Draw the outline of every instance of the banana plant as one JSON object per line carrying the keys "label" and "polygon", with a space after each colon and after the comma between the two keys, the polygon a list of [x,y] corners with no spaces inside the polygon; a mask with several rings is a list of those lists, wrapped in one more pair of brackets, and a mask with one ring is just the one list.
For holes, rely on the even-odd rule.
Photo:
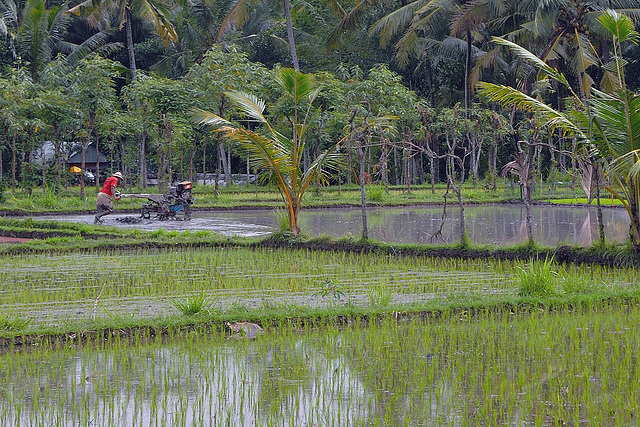
{"label": "banana plant", "polygon": [[346,139],[348,135],[332,145],[314,159],[304,171],[301,167],[306,133],[313,123],[313,119],[317,110],[313,104],[322,88],[316,86],[312,75],[299,72],[291,68],[285,68],[277,71],[277,82],[293,104],[292,113],[287,119],[290,124],[290,133],[284,134],[265,115],[266,103],[254,95],[238,91],[225,92],[226,96],[235,104],[248,120],[259,125],[257,129],[253,130],[234,124],[223,118],[205,110],[197,109],[193,111],[193,117],[195,122],[212,126],[246,150],[250,159],[252,167],[262,173],[262,178],[275,185],[282,196],[288,215],[289,230],[296,235],[300,233],[299,218],[303,197],[310,184],[317,181],[326,181],[328,177],[328,169],[336,169],[341,156],[337,151],[338,146]]}
{"label": "banana plant", "polygon": [[495,38],[496,42],[508,47],[519,56],[531,62],[545,74],[547,79],[553,79],[568,89],[574,106],[570,111],[559,111],[539,100],[510,87],[483,82],[479,84],[479,94],[492,101],[497,101],[504,106],[515,107],[538,114],[552,129],[559,129],[578,138],[590,151],[592,155],[607,162],[609,183],[606,189],[621,202],[629,214],[631,242],[636,252],[640,253],[640,94],[635,93],[627,88],[624,76],[624,60],[621,56],[621,43],[630,42],[637,44],[640,40],[640,34],[635,31],[633,21],[627,16],[608,9],[597,20],[611,35],[613,43],[613,60],[601,67],[617,75],[617,85],[609,92],[593,89],[589,98],[581,99],[571,87],[565,76],[522,47],[503,39]]}

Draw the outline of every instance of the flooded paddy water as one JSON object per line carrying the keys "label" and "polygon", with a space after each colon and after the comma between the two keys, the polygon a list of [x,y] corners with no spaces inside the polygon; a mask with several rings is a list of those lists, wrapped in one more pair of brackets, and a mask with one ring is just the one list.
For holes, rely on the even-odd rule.
{"label": "flooded paddy water", "polygon": [[[432,237],[440,227],[443,207],[409,206],[392,208],[367,208],[369,236],[377,240],[396,243],[431,243],[456,242],[459,238],[459,210],[454,206],[448,207],[448,217],[442,232],[442,241]],[[226,210],[222,211],[194,211],[191,221],[167,221],[145,220],[133,223],[116,219],[135,218],[135,214],[115,213],[104,218],[106,225],[122,227],[133,227],[145,230],[208,230],[230,236],[246,236],[250,237],[267,236],[278,229],[278,221],[274,212],[269,210]],[[532,216],[534,239],[539,244],[552,246],[562,244],[590,246],[597,238],[596,207],[576,206],[537,205],[532,208]],[[469,238],[474,242],[480,244],[511,245],[527,241],[524,206],[511,205],[470,205],[465,207],[465,220]],[[339,209],[306,209],[302,211],[300,221],[302,230],[311,235],[328,235],[336,237],[351,236],[359,237],[362,229],[361,210],[357,208]],[[603,208],[606,240],[610,242],[625,242],[628,238],[629,219],[625,210],[618,208]],[[84,223],[93,223],[93,215],[66,214],[40,217],[44,218]]]}
{"label": "flooded paddy water", "polygon": [[509,313],[467,318],[463,314],[430,321],[356,323],[341,327],[294,329],[290,327],[265,327],[265,335],[255,340],[227,340],[225,334],[181,333],[163,339],[138,337],[130,341],[117,341],[80,347],[34,348],[22,351],[6,350],[0,353],[0,425],[93,426],[355,426],[569,425],[600,426],[638,425],[640,395],[638,356],[640,352],[640,308],[610,307],[570,313]]}

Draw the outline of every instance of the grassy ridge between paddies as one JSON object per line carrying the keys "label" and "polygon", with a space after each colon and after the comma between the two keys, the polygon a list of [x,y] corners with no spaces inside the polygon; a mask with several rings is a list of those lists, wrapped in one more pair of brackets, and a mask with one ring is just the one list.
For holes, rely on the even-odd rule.
{"label": "grassy ridge between paddies", "polygon": [[[51,237],[22,244],[0,246],[0,282],[5,283],[0,301],[0,332],[5,344],[64,339],[79,340],[116,334],[130,334],[140,329],[155,334],[174,328],[214,327],[222,329],[225,321],[250,320],[265,324],[321,322],[340,322],[355,318],[375,318],[389,316],[438,316],[449,312],[502,311],[516,308],[561,310],[573,307],[613,303],[636,304],[639,296],[637,268],[622,265],[638,265],[633,256],[622,249],[540,248],[522,246],[510,249],[455,246],[392,245],[346,239],[273,237],[267,240],[231,239],[206,232],[193,233],[125,231],[101,227],[53,222],[51,232],[68,231],[71,237]],[[2,227],[48,229],[49,222],[0,220]],[[547,284],[532,292],[521,292],[518,278],[522,274]],[[566,259],[577,259],[585,263],[599,254],[599,264],[568,264]],[[541,261],[552,257],[565,265]],[[192,306],[188,316],[179,307]],[[104,233],[99,239],[92,235],[93,231]]]}

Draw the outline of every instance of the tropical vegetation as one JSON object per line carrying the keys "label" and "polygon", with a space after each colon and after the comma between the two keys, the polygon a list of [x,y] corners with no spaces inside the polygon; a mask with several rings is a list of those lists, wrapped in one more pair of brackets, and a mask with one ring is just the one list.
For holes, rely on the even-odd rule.
{"label": "tropical vegetation", "polygon": [[[78,180],[84,197],[84,174],[72,175],[66,162],[72,153],[104,155],[104,163],[77,166],[97,173],[97,186],[107,173],[121,169],[129,182],[143,187],[156,178],[160,189],[179,179],[230,185],[233,174],[261,173],[265,182],[276,183],[289,211],[290,228],[297,232],[295,214],[307,189],[314,186],[377,182],[385,186],[402,185],[410,193],[413,185],[445,183],[454,194],[463,214],[465,184],[493,191],[498,176],[508,174],[528,202],[536,186],[554,188],[561,179],[584,189],[586,199],[599,201],[601,189],[607,189],[622,201],[630,214],[634,246],[640,248],[638,227],[636,129],[629,120],[623,137],[619,113],[633,112],[640,75],[633,25],[640,17],[635,1],[593,1],[527,2],[479,0],[445,2],[437,0],[395,1],[326,0],[269,2],[257,0],[173,1],[169,0],[93,1],[71,2],[2,0],[0,27],[0,188],[55,191]],[[568,118],[575,130],[548,120],[547,109],[521,111],[475,92],[480,81],[512,88]],[[201,109],[227,123],[222,133],[192,116]],[[290,157],[277,165],[256,152],[272,142],[271,160]],[[261,102],[248,111],[238,94],[249,94]],[[343,159],[326,170],[328,155]],[[290,88],[282,84],[286,73],[292,77]]]}

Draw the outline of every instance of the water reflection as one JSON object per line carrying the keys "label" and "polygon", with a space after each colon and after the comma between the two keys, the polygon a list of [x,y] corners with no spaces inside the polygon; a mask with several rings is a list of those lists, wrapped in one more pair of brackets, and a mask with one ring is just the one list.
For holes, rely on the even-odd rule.
{"label": "water reflection", "polygon": [[[402,243],[429,243],[456,242],[459,238],[459,210],[454,206],[449,207],[441,236],[435,239],[434,234],[439,230],[442,219],[442,207],[411,206],[395,208],[369,208],[367,212],[370,238],[387,242]],[[267,210],[236,210],[232,211],[205,211],[195,212],[191,221],[165,221],[145,220],[136,224],[129,224],[116,221],[127,214],[116,214],[106,217],[106,223],[113,226],[136,228],[146,230],[210,230],[229,236],[244,236],[251,237],[268,235],[277,229],[278,223],[274,212]],[[596,207],[546,206],[533,206],[532,213],[534,240],[543,245],[567,244],[589,246],[597,240]],[[474,243],[487,244],[511,245],[527,241],[526,223],[524,207],[520,205],[473,205],[465,207],[465,220],[468,236]],[[336,237],[351,236],[359,237],[362,229],[361,210],[356,208],[343,209],[313,209],[303,210],[300,220],[303,231],[312,235],[324,234]],[[617,208],[603,208],[606,241],[611,242],[625,242],[628,238],[629,221],[625,210]],[[93,215],[59,215],[45,218],[79,222],[92,223]]]}
{"label": "water reflection", "polygon": [[[458,209],[449,207],[441,238],[433,237],[441,225],[442,207],[404,207],[402,208],[373,208],[368,210],[368,225],[370,237],[377,240],[392,242],[415,243],[454,242],[459,239],[460,218]],[[532,218],[534,238],[536,242],[545,245],[574,244],[588,246],[598,239],[597,232],[596,210],[592,207],[571,207],[537,206],[532,208]],[[470,239],[477,244],[490,244],[511,245],[526,241],[527,237],[524,207],[516,205],[483,205],[465,207],[465,224]],[[303,211],[301,222],[302,229],[314,234],[326,233],[335,236],[353,235],[358,237],[362,226],[360,210],[329,210]],[[621,209],[609,208],[603,210],[606,240],[610,242],[624,242],[628,235],[628,220],[626,212]]]}

